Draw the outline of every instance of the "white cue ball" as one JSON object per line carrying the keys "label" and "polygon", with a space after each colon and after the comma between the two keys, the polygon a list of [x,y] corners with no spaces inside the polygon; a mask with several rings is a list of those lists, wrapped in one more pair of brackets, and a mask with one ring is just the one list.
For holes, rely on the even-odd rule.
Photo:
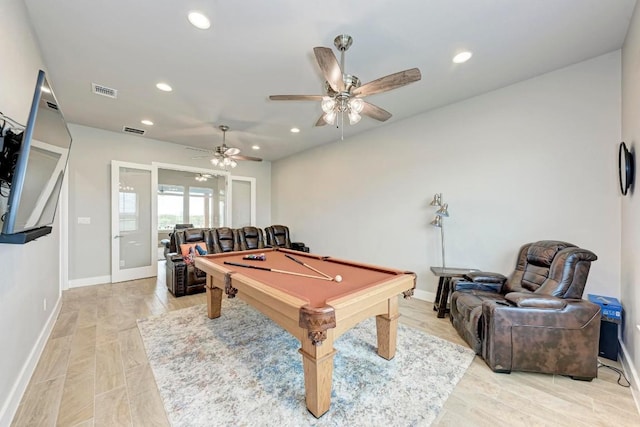
{"label": "white cue ball", "polygon": [[334,279],[337,283],[338,281],[338,283],[342,281],[342,276],[338,275],[336,275]]}

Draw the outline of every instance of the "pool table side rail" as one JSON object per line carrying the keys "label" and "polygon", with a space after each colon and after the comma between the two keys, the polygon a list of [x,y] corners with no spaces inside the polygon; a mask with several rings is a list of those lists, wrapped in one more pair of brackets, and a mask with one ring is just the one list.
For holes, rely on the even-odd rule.
{"label": "pool table side rail", "polygon": [[327,301],[327,304],[334,308],[337,326],[334,331],[334,337],[337,338],[363,320],[371,317],[388,313],[390,308],[388,304],[395,304],[401,294],[408,291],[412,291],[415,287],[415,275],[411,274],[403,274],[367,289],[363,289],[346,296],[341,296]]}
{"label": "pool table side rail", "polygon": [[209,277],[206,285],[221,288],[224,294],[224,281],[226,273],[231,273],[231,285],[239,291],[235,296],[244,301],[264,314],[286,330],[299,340],[307,333],[299,325],[299,319],[300,307],[307,305],[309,301],[297,297],[264,284],[235,270],[231,270],[202,260],[197,267],[206,272]]}

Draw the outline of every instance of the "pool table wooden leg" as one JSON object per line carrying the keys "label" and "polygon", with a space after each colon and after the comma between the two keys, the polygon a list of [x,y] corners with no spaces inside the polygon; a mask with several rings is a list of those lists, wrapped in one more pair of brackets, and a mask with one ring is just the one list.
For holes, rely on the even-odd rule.
{"label": "pool table wooden leg", "polygon": [[213,278],[211,275],[207,275],[206,284],[206,296],[208,311],[208,318],[212,319],[220,317],[221,313],[222,289],[217,287],[213,286]]}
{"label": "pool table wooden leg", "polygon": [[301,342],[302,348],[298,351],[302,354],[303,360],[304,375],[305,385],[305,397],[307,408],[315,417],[320,417],[329,410],[331,397],[333,368],[333,359],[336,351],[333,347],[333,329],[327,331],[327,338],[323,341],[321,345],[313,345],[312,341],[305,335]]}
{"label": "pool table wooden leg", "polygon": [[378,354],[382,357],[388,360],[392,359],[395,355],[397,339],[397,327],[399,315],[398,310],[398,296],[388,299],[388,312],[385,314],[376,316],[377,337],[378,349]]}

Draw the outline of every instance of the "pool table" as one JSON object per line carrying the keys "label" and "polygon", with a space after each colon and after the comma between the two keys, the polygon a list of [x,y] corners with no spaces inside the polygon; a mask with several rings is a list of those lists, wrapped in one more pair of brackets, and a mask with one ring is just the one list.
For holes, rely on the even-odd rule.
{"label": "pool table", "polygon": [[[366,318],[376,316],[378,355],[389,360],[395,356],[396,345],[399,295],[411,296],[415,287],[415,273],[278,248],[256,250],[199,256],[195,258],[195,266],[206,273],[206,296],[208,308],[208,317],[212,319],[221,316],[221,304],[223,291],[230,299],[237,296],[267,316],[298,339],[301,343],[300,351],[303,360],[306,406],[314,416],[319,417],[329,410],[332,386],[334,342],[338,337]],[[262,255],[266,260],[252,260],[245,257]],[[262,269],[239,266],[234,264],[254,266]],[[286,272],[270,271],[264,269],[280,270]]]}

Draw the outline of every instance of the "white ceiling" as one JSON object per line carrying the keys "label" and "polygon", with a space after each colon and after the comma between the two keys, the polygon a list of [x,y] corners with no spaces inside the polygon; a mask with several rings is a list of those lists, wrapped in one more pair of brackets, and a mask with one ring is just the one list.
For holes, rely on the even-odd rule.
{"label": "white ceiling", "polygon": [[[422,71],[422,81],[365,99],[394,114],[385,124],[364,116],[359,124],[342,129],[346,137],[609,52],[622,47],[636,0],[325,0],[321,1],[275,0],[230,1],[214,0],[113,0],[105,1],[69,0],[25,0],[59,104],[68,122],[119,132],[126,126],[147,130],[146,137],[194,147],[211,148],[221,143],[222,135],[216,126],[228,124],[227,144],[241,148],[242,154],[275,160],[305,149],[339,139],[341,131],[334,126],[313,127],[322,112],[318,102],[269,101],[269,94],[323,94],[323,80],[313,54],[313,46],[333,47],[334,37],[340,34],[349,34],[355,40],[346,55],[346,72],[358,76],[363,83],[416,66]],[[213,28],[200,31],[189,24],[185,15],[195,9],[209,15]],[[92,94],[92,82],[119,90],[117,100]],[[456,65],[450,61],[455,53],[469,49],[475,54],[468,63]],[[159,92],[154,85],[163,80],[175,88],[171,93]],[[139,121],[149,118],[156,124],[148,128]],[[295,125],[302,130],[297,135],[288,131]],[[254,143],[263,147],[257,153],[250,148]]]}

